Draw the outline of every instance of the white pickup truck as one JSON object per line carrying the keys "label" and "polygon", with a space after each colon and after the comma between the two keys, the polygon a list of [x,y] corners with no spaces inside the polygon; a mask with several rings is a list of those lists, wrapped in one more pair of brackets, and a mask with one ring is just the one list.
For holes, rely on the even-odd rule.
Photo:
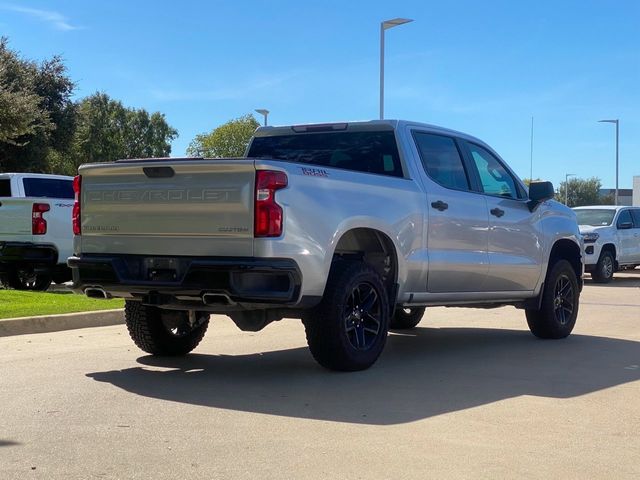
{"label": "white pickup truck", "polygon": [[585,269],[596,283],[607,283],[611,281],[615,271],[635,268],[640,265],[640,208],[623,206],[586,206],[574,208],[585,247]]}
{"label": "white pickup truck", "polygon": [[71,280],[71,273],[65,262],[72,252],[73,233],[71,223],[74,193],[72,177],[56,175],[24,173],[0,173],[0,278],[5,285],[22,290],[46,290],[52,282],[61,283]]}

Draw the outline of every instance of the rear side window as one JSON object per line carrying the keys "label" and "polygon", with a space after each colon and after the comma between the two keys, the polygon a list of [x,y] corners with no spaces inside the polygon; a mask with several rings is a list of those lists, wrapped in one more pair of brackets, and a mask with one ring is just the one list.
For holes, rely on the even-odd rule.
{"label": "rear side window", "polygon": [[25,196],[30,197],[58,198],[63,199],[74,199],[73,184],[71,180],[59,179],[35,178],[23,178],[23,184],[25,192]]}
{"label": "rear side window", "polygon": [[640,228],[640,209],[631,209],[631,214],[633,219],[634,227],[635,228]]}
{"label": "rear side window", "polygon": [[414,138],[425,170],[430,177],[438,183],[449,188],[461,190],[469,190],[469,183],[460,154],[453,138],[444,136],[420,132],[414,132]]}
{"label": "rear side window", "polygon": [[0,197],[11,197],[11,190],[10,179],[0,179]]}
{"label": "rear side window", "polygon": [[255,137],[248,152],[248,157],[278,159],[303,164],[351,170],[397,177],[403,177],[395,136],[392,131],[377,132],[343,132],[298,134],[268,137]]}

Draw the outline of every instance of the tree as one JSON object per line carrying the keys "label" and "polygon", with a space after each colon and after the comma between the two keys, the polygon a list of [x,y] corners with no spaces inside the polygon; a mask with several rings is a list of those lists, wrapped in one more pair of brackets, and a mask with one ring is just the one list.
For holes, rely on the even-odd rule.
{"label": "tree", "polygon": [[166,122],[164,115],[158,112],[150,114],[144,109],[127,108],[120,102],[110,98],[106,93],[96,93],[81,100],[77,105],[76,129],[73,136],[72,153],[69,159],[57,167],[68,173],[73,173],[81,163],[104,162],[127,158],[165,157],[171,153],[171,141],[177,137],[177,131]]}
{"label": "tree", "polygon": [[187,154],[191,156],[208,157],[238,157],[243,156],[248,145],[249,141],[259,124],[252,114],[248,114],[232,120],[231,120],[208,133],[198,134],[187,149]]}
{"label": "tree", "polygon": [[47,171],[47,164],[49,156],[65,154],[69,147],[74,127],[74,107],[71,97],[75,85],[66,74],[66,69],[61,58],[56,56],[39,64],[35,62],[21,58],[17,52],[8,48],[8,39],[3,36],[0,40],[0,170],[9,171]]}
{"label": "tree", "polygon": [[565,182],[561,182],[556,196],[556,200],[565,203],[565,192],[567,192],[567,203],[569,207],[589,205],[597,205],[606,203],[606,198],[600,197],[599,192],[601,186],[601,182],[599,178],[593,177],[588,179],[572,178]]}

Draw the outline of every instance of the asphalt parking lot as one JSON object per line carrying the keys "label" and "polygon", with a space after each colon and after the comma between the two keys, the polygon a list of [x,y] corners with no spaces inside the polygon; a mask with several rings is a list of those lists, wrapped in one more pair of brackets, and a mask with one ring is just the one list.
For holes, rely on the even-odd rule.
{"label": "asphalt parking lot", "polygon": [[123,325],[0,338],[0,479],[174,478],[233,479],[487,478],[640,479],[640,270],[618,275],[610,285],[598,286],[587,280],[574,335],[563,341],[539,341],[529,334],[522,312],[509,307],[491,310],[432,308],[417,329],[405,334],[392,333],[381,360],[369,371],[347,374],[328,372],[317,366],[306,349],[303,328],[298,321],[284,320],[256,334],[239,332],[226,317],[215,317],[204,341],[193,355],[180,359],[153,359],[135,348]]}

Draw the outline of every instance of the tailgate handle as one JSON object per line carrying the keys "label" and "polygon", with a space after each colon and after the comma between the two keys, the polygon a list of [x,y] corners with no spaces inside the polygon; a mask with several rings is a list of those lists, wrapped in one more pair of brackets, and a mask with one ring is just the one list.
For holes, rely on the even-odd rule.
{"label": "tailgate handle", "polygon": [[143,167],[143,171],[146,176],[150,178],[169,178],[174,177],[175,173],[172,167],[163,166],[161,167]]}

